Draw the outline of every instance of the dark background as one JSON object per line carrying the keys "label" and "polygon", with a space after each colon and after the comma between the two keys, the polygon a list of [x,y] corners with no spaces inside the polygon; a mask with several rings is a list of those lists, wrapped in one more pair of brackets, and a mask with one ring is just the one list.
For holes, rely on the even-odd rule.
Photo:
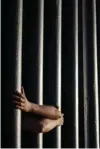
{"label": "dark background", "polygon": [[[65,120],[64,125],[62,128],[62,147],[66,148],[70,147],[74,147],[74,86],[74,29],[74,0],[63,0],[62,7],[62,110],[65,116],[64,115]],[[13,58],[14,44],[14,40],[15,30],[14,32],[15,19],[16,1],[12,0],[3,0],[2,3],[2,60],[2,98],[1,100],[2,104],[1,108],[2,112],[2,147],[12,147],[12,128],[13,128],[11,96],[12,92],[13,76]],[[23,7],[23,50],[22,73],[22,85],[24,86],[25,90],[27,96],[30,101],[36,102],[37,94],[37,62],[38,58],[37,43],[38,45],[37,38],[38,40],[37,33],[37,26],[38,16],[37,12],[38,6],[38,0],[24,0]],[[44,9],[44,85],[44,104],[54,104],[55,96],[55,65],[56,67],[55,60],[56,53],[55,49],[55,45],[56,37],[55,32],[56,24],[55,26],[56,12],[56,2],[53,0],[45,0]],[[89,141],[90,147],[95,147],[94,134],[94,123],[93,125],[94,117],[94,113],[93,109],[94,105],[93,100],[93,65],[92,61],[93,57],[92,46],[92,14],[91,3],[87,2],[87,34],[88,40],[87,38],[88,44],[88,72],[92,72],[88,76],[88,89],[90,112],[89,122],[90,130],[89,128],[90,137]],[[83,108],[83,93],[82,56],[82,9],[81,0],[79,2],[79,91],[80,103],[79,107],[80,129],[80,134],[79,132],[80,137],[79,142],[80,140],[80,147],[84,147],[84,122],[83,115],[84,117]],[[34,147],[34,138],[32,132],[22,132],[22,147]],[[99,15],[100,13],[99,0],[97,2],[97,18],[98,40],[98,50],[99,72],[99,83],[100,81],[100,44],[100,19]],[[44,135],[44,147],[53,147],[54,138],[53,137],[53,131],[49,133]]]}

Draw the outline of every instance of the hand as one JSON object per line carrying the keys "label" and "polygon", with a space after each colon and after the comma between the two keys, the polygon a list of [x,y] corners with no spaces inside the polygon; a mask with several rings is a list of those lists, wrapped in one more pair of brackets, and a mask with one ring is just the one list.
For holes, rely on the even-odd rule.
{"label": "hand", "polygon": [[21,87],[21,93],[17,92],[19,91],[14,92],[12,96],[13,100],[13,103],[17,106],[15,107],[25,112],[29,112],[31,107],[31,102],[29,102],[25,95],[24,89],[25,88]]}
{"label": "hand", "polygon": [[62,113],[60,118],[58,119],[57,120],[57,126],[60,126],[64,124],[64,114]]}

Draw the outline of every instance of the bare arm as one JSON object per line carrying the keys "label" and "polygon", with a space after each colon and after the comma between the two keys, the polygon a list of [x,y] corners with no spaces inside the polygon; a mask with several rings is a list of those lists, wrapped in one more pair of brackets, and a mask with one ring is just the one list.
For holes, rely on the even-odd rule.
{"label": "bare arm", "polygon": [[31,112],[31,113],[39,115],[49,119],[53,119],[53,120],[57,119],[61,117],[61,112],[56,108],[52,106],[41,105],[35,104],[29,101],[28,100],[25,95],[24,90],[22,87],[22,93],[16,92],[13,94],[13,102],[17,105],[15,106],[25,112]]}
{"label": "bare arm", "polygon": [[38,105],[33,103],[31,103],[31,107],[29,111],[30,112],[35,114],[40,115],[46,118],[55,120],[56,119],[60,118],[61,117],[61,113],[58,109],[53,106],[42,105]]}
{"label": "bare arm", "polygon": [[40,124],[39,123],[40,120],[37,118],[31,117],[27,115],[29,114],[24,114],[24,116],[22,116],[22,130],[33,132],[37,133],[41,133],[42,132],[42,128]]}
{"label": "bare arm", "polygon": [[52,120],[44,118],[41,118],[37,119],[39,118],[34,118],[26,116],[25,116],[22,122],[23,124],[22,129],[33,132],[38,133],[45,133],[50,131],[54,128],[60,125],[63,125],[63,116],[57,120]]}
{"label": "bare arm", "polygon": [[42,133],[46,133],[52,130],[53,129],[58,126],[63,125],[63,118],[62,117],[56,120],[44,119],[41,121],[40,122],[41,127],[42,125]]}

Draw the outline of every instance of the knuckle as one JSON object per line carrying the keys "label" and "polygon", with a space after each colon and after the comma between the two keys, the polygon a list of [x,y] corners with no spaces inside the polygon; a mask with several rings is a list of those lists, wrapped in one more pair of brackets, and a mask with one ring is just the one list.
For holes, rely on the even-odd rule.
{"label": "knuckle", "polygon": [[23,103],[21,103],[21,106],[23,106]]}
{"label": "knuckle", "polygon": [[23,110],[23,107],[20,108]]}
{"label": "knuckle", "polygon": [[24,104],[25,103],[25,99],[23,99]]}

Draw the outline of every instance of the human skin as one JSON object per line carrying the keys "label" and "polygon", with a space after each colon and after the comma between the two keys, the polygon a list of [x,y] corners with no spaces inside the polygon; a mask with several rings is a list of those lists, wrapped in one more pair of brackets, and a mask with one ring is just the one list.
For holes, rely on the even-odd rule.
{"label": "human skin", "polygon": [[[63,114],[56,108],[54,106],[40,105],[30,102],[27,98],[25,94],[24,88],[22,86],[21,91],[21,93],[16,91],[12,93],[13,103],[15,104],[16,108],[17,108],[24,112],[28,113],[32,113],[33,115],[32,119],[28,119],[28,118],[27,116],[27,120],[24,121],[24,124],[23,126],[26,130],[26,128],[29,129],[34,132],[39,133],[44,133],[48,132],[54,128],[60,125],[63,125],[64,120],[63,115],[65,114]],[[39,118],[34,117],[34,113],[36,115],[42,116]]]}
{"label": "human skin", "polygon": [[22,122],[23,122],[22,129],[23,127],[23,130],[29,131],[37,133],[45,133],[50,131],[56,127],[62,125],[63,125],[63,120],[64,122],[63,116],[60,118],[56,120],[49,119],[41,117],[41,118],[32,117],[32,116],[25,115]]}

